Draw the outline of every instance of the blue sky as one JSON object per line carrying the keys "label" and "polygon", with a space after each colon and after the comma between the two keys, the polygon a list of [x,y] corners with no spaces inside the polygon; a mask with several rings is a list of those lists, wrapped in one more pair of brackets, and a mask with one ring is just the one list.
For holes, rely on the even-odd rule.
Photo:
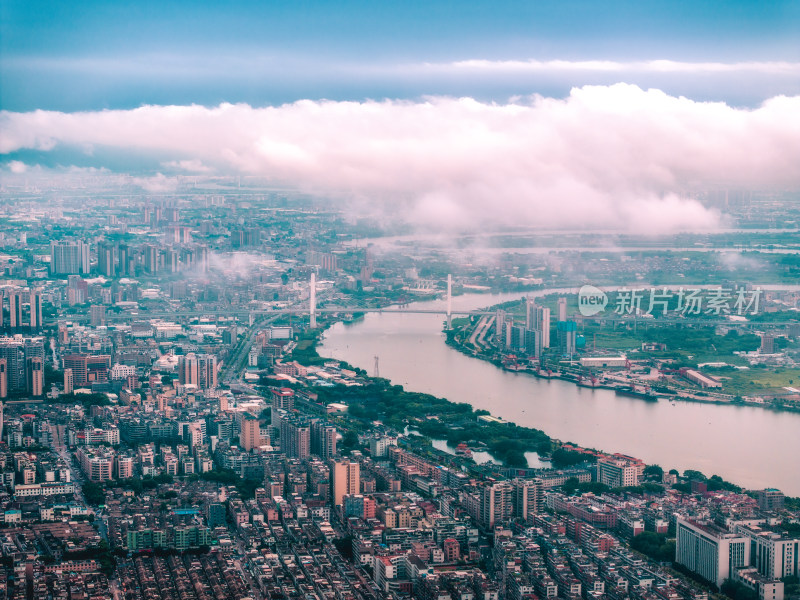
{"label": "blue sky", "polygon": [[66,174],[119,177],[149,193],[170,193],[189,177],[245,175],[350,202],[360,214],[387,213],[427,228],[487,226],[606,227],[636,231],[712,230],[725,219],[696,200],[707,189],[798,190],[800,181],[800,2],[535,0],[515,1],[233,1],[200,2],[0,0],[0,185],[24,185],[36,175]]}
{"label": "blue sky", "polygon": [[[593,1],[431,2],[289,1],[167,2],[2,0],[0,12],[0,107],[14,112],[41,109],[68,111],[127,108],[148,104],[218,104],[222,102],[246,102],[256,106],[273,105],[304,98],[346,100],[373,98],[408,98],[444,94],[503,101],[511,96],[535,93],[564,97],[572,86],[623,81],[695,98],[753,105],[775,94],[800,92],[798,71],[773,72],[750,68],[745,72],[657,71],[628,63],[663,59],[684,63],[800,63],[800,3],[791,1],[757,2],[603,2]],[[452,63],[465,60],[502,61],[614,61],[623,66],[615,70],[547,67],[542,69],[452,67]]]}

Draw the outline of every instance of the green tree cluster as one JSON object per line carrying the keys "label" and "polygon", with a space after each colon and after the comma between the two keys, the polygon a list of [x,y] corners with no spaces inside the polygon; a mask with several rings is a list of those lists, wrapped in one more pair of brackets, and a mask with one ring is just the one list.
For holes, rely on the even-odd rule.
{"label": "green tree cluster", "polygon": [[631,547],[636,550],[658,562],[670,562],[674,560],[675,554],[675,540],[668,538],[666,534],[658,533],[649,531],[645,531],[632,539],[630,543]]}

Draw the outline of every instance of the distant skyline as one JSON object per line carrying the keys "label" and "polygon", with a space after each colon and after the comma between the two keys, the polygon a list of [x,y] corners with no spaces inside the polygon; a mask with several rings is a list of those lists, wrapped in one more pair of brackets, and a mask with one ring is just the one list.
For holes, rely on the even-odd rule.
{"label": "distant skyline", "polygon": [[732,187],[761,190],[800,190],[800,6],[798,2],[429,2],[112,2],[28,2],[11,0],[0,5],[0,178],[84,169],[136,174],[143,190],[170,190],[176,175],[256,175],[272,183],[345,200],[376,213],[403,205],[402,217],[427,227],[453,228],[524,221],[545,226],[621,226],[643,231],[715,228],[725,219],[694,200],[697,190]]}

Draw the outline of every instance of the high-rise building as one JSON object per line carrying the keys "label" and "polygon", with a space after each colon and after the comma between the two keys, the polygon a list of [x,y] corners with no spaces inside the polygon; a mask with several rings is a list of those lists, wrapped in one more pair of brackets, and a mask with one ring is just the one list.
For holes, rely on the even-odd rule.
{"label": "high-rise building", "polygon": [[0,398],[6,398],[8,395],[8,362],[6,358],[0,358]]}
{"label": "high-rise building", "polygon": [[359,463],[345,460],[339,461],[331,461],[330,465],[331,487],[333,491],[332,495],[334,504],[338,506],[342,505],[344,500],[344,496],[350,494],[354,495],[359,493],[360,483],[360,467]]}
{"label": "high-rise building", "polygon": [[742,523],[735,526],[735,532],[748,540],[750,549],[749,565],[755,568],[758,573],[764,577],[775,580],[779,580],[789,577],[796,577],[800,571],[800,559],[798,555],[800,548],[800,535],[789,533],[780,526],[758,526],[750,524]]}
{"label": "high-rise building", "polygon": [[22,298],[21,294],[17,289],[8,293],[9,301],[10,319],[9,324],[12,330],[23,327],[22,306]]}
{"label": "high-rise building", "polygon": [[51,242],[51,256],[50,271],[52,275],[75,274],[89,274],[89,245],[79,241],[75,242],[65,241],[59,242]]}
{"label": "high-rise building", "polygon": [[118,267],[117,271],[120,276],[132,275],[133,273],[130,268],[130,262],[131,258],[128,245],[121,244],[118,249]]}
{"label": "high-rise building", "polygon": [[558,314],[558,322],[562,322],[567,320],[567,298],[562,297],[557,300]]}
{"label": "high-rise building", "polygon": [[541,348],[550,348],[550,326],[551,318],[550,309],[546,307],[536,306],[532,316],[532,328],[540,333],[541,341]]}
{"label": "high-rise building", "polygon": [[94,327],[103,326],[106,324],[106,307],[102,305],[92,305],[90,308],[90,325]]}
{"label": "high-rise building", "polygon": [[333,458],[336,454],[336,448],[337,432],[334,426],[323,421],[314,421],[311,426],[311,453],[325,460]]}
{"label": "high-rise building", "polygon": [[480,499],[479,520],[486,528],[491,529],[498,523],[508,521],[511,519],[513,512],[513,488],[510,482],[504,481],[485,486],[481,491]]}
{"label": "high-rise building", "polygon": [[114,249],[113,245],[106,242],[101,242],[97,244],[98,267],[98,271],[105,276],[112,277],[115,275],[114,262]]}
{"label": "high-rise building", "polygon": [[522,348],[527,355],[539,358],[543,347],[543,339],[542,332],[537,329],[524,329],[524,341]]}
{"label": "high-rise building", "polygon": [[65,368],[64,371],[64,394],[72,394],[74,389],[73,372],[71,368]]}
{"label": "high-rise building", "polygon": [[11,338],[7,337],[0,339],[0,359],[6,360],[7,386],[7,392],[24,392],[26,388],[25,367],[25,356],[23,340],[19,336]]}
{"label": "high-rise building", "polygon": [[74,385],[78,386],[82,386],[95,381],[108,381],[111,359],[110,355],[100,355],[73,354],[63,356],[64,369],[71,368],[73,375]]}
{"label": "high-rise building", "polygon": [[264,444],[260,431],[260,424],[258,418],[248,413],[241,414],[240,439],[240,445],[244,450],[249,451]]}
{"label": "high-rise building", "polygon": [[288,458],[294,458],[305,459],[309,458],[310,454],[311,429],[309,423],[296,417],[281,419],[280,428],[280,439],[281,449]]}
{"label": "high-rise building", "polygon": [[30,294],[30,325],[32,330],[38,330],[42,328],[42,295],[40,290],[33,290]]}
{"label": "high-rise building", "polygon": [[676,562],[718,586],[733,576],[737,568],[747,566],[750,562],[750,543],[747,538],[712,524],[689,520],[679,516],[677,520],[676,537]]}
{"label": "high-rise building", "polygon": [[762,354],[774,354],[774,343],[775,337],[773,333],[766,332],[761,335],[761,342],[759,352]]}
{"label": "high-rise building", "polygon": [[165,264],[167,272],[172,273],[177,273],[179,270],[179,255],[176,249],[168,249],[165,253]]}
{"label": "high-rise building", "polygon": [[534,479],[516,479],[512,481],[514,495],[513,496],[513,513],[515,517],[525,520],[531,515],[538,514],[542,509],[544,498],[544,485],[541,479],[536,478]]}
{"label": "high-rise building", "polygon": [[144,271],[148,274],[157,274],[159,267],[159,254],[158,248],[152,245],[144,245],[142,249],[144,256]]}
{"label": "high-rise building", "polygon": [[271,408],[271,423],[272,427],[280,428],[281,411],[292,411],[294,407],[294,391],[289,388],[275,388],[271,390],[272,401]]}
{"label": "high-rise building", "polygon": [[374,460],[376,458],[381,458],[386,456],[389,448],[393,446],[397,446],[397,437],[383,435],[379,435],[370,439],[370,454]]}
{"label": "high-rise building", "polygon": [[126,455],[118,455],[114,457],[114,470],[118,479],[123,480],[132,478],[134,473],[134,457]]}
{"label": "high-rise building", "polygon": [[506,315],[505,311],[498,309],[495,316],[495,341],[499,346],[504,338],[505,330],[505,321]]}
{"label": "high-rise building", "polygon": [[27,360],[28,391],[32,395],[30,396],[39,397],[43,395],[44,383],[43,359],[38,357],[32,357]]}
{"label": "high-rise building", "polygon": [[218,384],[217,363],[217,358],[215,355],[207,354],[198,356],[198,372],[199,386],[204,389],[212,389],[216,388]]}
{"label": "high-rise building", "polygon": [[612,457],[601,458],[597,460],[597,481],[610,487],[614,488],[635,486],[640,483],[644,470],[645,464],[640,460],[618,455]]}
{"label": "high-rise building", "polygon": [[200,273],[208,273],[209,260],[208,247],[202,246],[197,249],[196,264],[197,268]]}
{"label": "high-rise building", "polygon": [[557,332],[559,353],[563,356],[570,356],[574,355],[576,351],[577,333],[577,325],[575,321],[570,320],[566,321],[559,321],[557,324]]}
{"label": "high-rise building", "polygon": [[178,366],[179,382],[184,385],[193,385],[198,386],[199,382],[198,361],[197,357],[193,352],[186,355],[180,356],[178,360]]}

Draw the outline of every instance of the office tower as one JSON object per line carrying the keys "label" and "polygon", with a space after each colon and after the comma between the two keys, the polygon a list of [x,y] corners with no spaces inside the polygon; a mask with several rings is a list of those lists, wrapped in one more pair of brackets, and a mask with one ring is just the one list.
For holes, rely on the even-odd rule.
{"label": "office tower", "polygon": [[240,445],[243,450],[249,451],[264,444],[260,432],[260,427],[259,420],[254,416],[248,413],[244,413],[241,417],[240,438]]}
{"label": "office tower", "polygon": [[8,362],[6,358],[0,358],[0,398],[6,398],[8,395]]}
{"label": "office tower", "polygon": [[27,360],[28,392],[35,397],[39,397],[43,395],[44,385],[43,359],[39,357],[32,357]]}
{"label": "office tower", "polygon": [[21,328],[23,324],[22,315],[22,300],[21,293],[16,290],[9,292],[10,325],[11,329]]}
{"label": "office tower", "polygon": [[90,325],[94,327],[103,326],[106,324],[106,307],[101,305],[92,305],[90,308]]}
{"label": "office tower", "polygon": [[676,537],[676,562],[718,586],[734,575],[736,569],[749,565],[751,544],[747,538],[710,523],[690,520],[678,515]]}
{"label": "office tower", "polygon": [[198,361],[197,357],[194,353],[190,353],[184,356],[180,356],[178,360],[178,364],[179,382],[184,385],[199,385]]}
{"label": "office tower", "polygon": [[330,465],[331,483],[331,487],[333,491],[333,501],[336,506],[342,506],[345,495],[354,494],[358,494],[360,485],[360,467],[359,463],[343,460],[341,461],[331,461]]}
{"label": "office tower", "polygon": [[311,426],[311,453],[325,460],[333,458],[336,454],[336,450],[337,432],[335,427],[323,421],[314,421]]}
{"label": "office tower", "polygon": [[64,371],[64,394],[72,394],[74,389],[73,372],[71,368],[66,368]]}
{"label": "office tower", "polygon": [[558,321],[562,322],[567,320],[567,298],[562,297],[558,299]]}
{"label": "office tower", "polygon": [[499,482],[494,484],[486,486],[481,490],[479,519],[484,526],[490,529],[494,528],[495,524],[508,521],[511,519],[513,511],[513,488],[510,482]]}
{"label": "office tower", "polygon": [[307,421],[302,420],[295,417],[282,419],[280,425],[280,439],[281,449],[288,458],[308,459],[310,455],[310,427]]}
{"label": "office tower", "polygon": [[101,242],[97,244],[98,267],[98,272],[106,276],[111,277],[115,276],[114,263],[114,246],[106,242]]}
{"label": "office tower", "polygon": [[42,296],[41,291],[35,290],[30,292],[30,323],[31,329],[37,330],[42,328]]}

